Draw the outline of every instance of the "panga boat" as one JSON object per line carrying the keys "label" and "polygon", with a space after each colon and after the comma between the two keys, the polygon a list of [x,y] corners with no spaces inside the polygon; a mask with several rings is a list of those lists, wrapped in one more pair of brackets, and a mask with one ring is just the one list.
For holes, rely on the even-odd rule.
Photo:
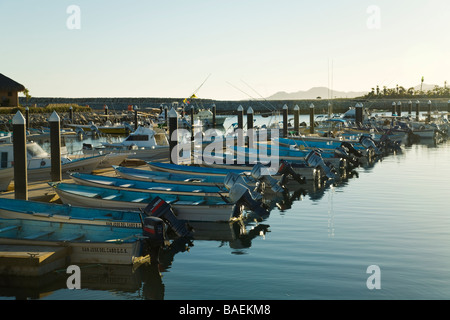
{"label": "panga boat", "polygon": [[228,191],[226,188],[218,186],[200,186],[193,184],[176,184],[136,180],[105,176],[88,174],[75,173],[70,175],[75,183],[82,185],[107,188],[109,189],[134,191],[152,193],[167,193],[179,195],[192,195],[208,197],[219,197],[228,195]]}
{"label": "panga boat", "polygon": [[70,247],[70,263],[77,264],[86,263],[113,264],[128,265],[133,264],[142,258],[142,230],[138,230],[133,228],[79,224],[23,219],[6,219],[0,218],[0,244],[13,245],[40,246],[59,246]]}
{"label": "panga boat", "polygon": [[139,229],[142,227],[141,218],[136,211],[129,211],[107,210],[89,208],[73,206],[65,204],[47,203],[34,201],[15,199],[0,198],[0,218],[11,219],[21,219],[36,220],[59,223],[65,223],[91,225],[105,226],[126,228]]}
{"label": "panga boat", "polygon": [[194,221],[230,221],[236,217],[233,217],[234,203],[227,203],[226,198],[178,195],[167,193],[166,194],[109,189],[105,188],[86,186],[76,184],[62,183],[48,183],[53,187],[63,203],[84,207],[123,210],[134,210],[138,211],[145,208],[149,203],[157,197],[159,197],[167,203],[171,205],[176,216],[179,220]]}
{"label": "panga boat", "polygon": [[165,183],[186,185],[207,186],[224,186],[224,176],[216,176],[206,175],[202,176],[198,175],[193,176],[192,174],[175,174],[167,172],[146,170],[127,167],[113,166],[114,171],[115,170],[116,174],[123,178],[133,180],[147,181],[159,183]]}

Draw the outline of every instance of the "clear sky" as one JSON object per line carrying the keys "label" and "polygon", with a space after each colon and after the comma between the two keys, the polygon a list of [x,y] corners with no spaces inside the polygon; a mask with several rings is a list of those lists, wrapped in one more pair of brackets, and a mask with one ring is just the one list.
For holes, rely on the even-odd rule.
{"label": "clear sky", "polygon": [[[425,83],[443,85],[446,80],[450,80],[450,52],[449,29],[450,0],[409,1],[365,0],[320,0],[314,1],[292,0],[133,0],[129,1],[101,0],[0,0],[0,72],[25,85],[34,97],[188,97],[211,75],[198,92],[197,97],[223,100],[267,97],[279,91],[293,92],[317,86],[332,86],[335,91],[368,91],[375,85],[393,87],[398,84],[407,88],[420,84],[421,77],[425,76]],[[71,5],[79,6],[80,15],[66,9]],[[68,29],[67,21],[76,26],[80,29]]]}

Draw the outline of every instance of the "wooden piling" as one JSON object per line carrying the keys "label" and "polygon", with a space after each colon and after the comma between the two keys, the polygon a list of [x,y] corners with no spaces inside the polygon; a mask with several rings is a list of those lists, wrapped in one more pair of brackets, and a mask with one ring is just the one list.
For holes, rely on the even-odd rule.
{"label": "wooden piling", "polygon": [[314,134],[314,125],[315,127],[314,120],[314,106],[312,103],[310,106],[310,134]]}
{"label": "wooden piling", "polygon": [[216,128],[216,106],[214,103],[212,106],[212,128]]}
{"label": "wooden piling", "polygon": [[253,129],[254,125],[254,113],[252,108],[250,106],[247,111],[247,128],[248,130]]}
{"label": "wooden piling", "polygon": [[357,103],[355,107],[355,115],[356,125],[358,126],[362,126],[363,120],[363,104],[361,103]]}
{"label": "wooden piling", "polygon": [[172,107],[168,114],[169,137],[170,163],[173,164],[178,164],[178,156],[179,158],[178,149],[178,138],[177,134],[178,124],[178,115],[175,109],[173,108]]}
{"label": "wooden piling", "polygon": [[400,118],[402,114],[402,103],[399,101],[397,104],[397,114]]}
{"label": "wooden piling", "polygon": [[191,141],[194,141],[194,106],[191,106],[190,111],[191,127]]}
{"label": "wooden piling", "polygon": [[27,167],[27,161],[26,138],[26,121],[21,112],[19,110],[12,119],[13,129],[13,143],[14,165],[14,181],[15,199],[28,200],[28,190]]}
{"label": "wooden piling", "polygon": [[427,117],[429,123],[431,120],[431,107],[432,103],[430,99],[428,102],[428,112]]}
{"label": "wooden piling", "polygon": [[61,160],[61,150],[60,127],[60,118],[56,112],[54,111],[51,115],[49,119],[50,133],[51,160],[51,179],[53,182],[62,181]]}
{"label": "wooden piling", "polygon": [[136,106],[134,106],[134,123],[135,131],[137,130],[138,126],[138,107]]}
{"label": "wooden piling", "polygon": [[298,105],[297,104],[294,108],[294,131],[297,133],[295,134],[299,134],[299,125],[300,109]]}
{"label": "wooden piling", "polygon": [[420,105],[420,101],[417,100],[416,103],[416,121],[419,121]]}
{"label": "wooden piling", "polygon": [[237,142],[238,146],[242,146],[244,145],[243,126],[243,109],[242,105],[239,105],[238,109],[237,107],[238,119],[238,127],[237,138]]}
{"label": "wooden piling", "polygon": [[394,101],[392,104],[392,116],[395,116],[396,114],[396,104]]}
{"label": "wooden piling", "polygon": [[409,101],[408,104],[408,115],[410,116],[412,113],[412,101]]}
{"label": "wooden piling", "polygon": [[26,130],[29,130],[29,109],[30,108],[26,107],[25,112],[26,126]]}
{"label": "wooden piling", "polygon": [[108,115],[108,109],[109,109],[107,105],[105,105],[104,108],[104,114],[107,115]]}
{"label": "wooden piling", "polygon": [[69,114],[70,122],[73,123],[73,118],[74,114],[73,112],[73,108],[71,105],[69,109]]}

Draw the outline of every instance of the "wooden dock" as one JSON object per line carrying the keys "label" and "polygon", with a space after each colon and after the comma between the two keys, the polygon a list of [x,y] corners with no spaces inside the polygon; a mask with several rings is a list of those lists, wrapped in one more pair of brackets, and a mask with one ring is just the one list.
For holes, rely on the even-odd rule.
{"label": "wooden dock", "polygon": [[70,253],[70,248],[68,247],[31,246],[9,245],[0,245],[0,274],[10,276],[41,276],[52,271],[65,267]]}

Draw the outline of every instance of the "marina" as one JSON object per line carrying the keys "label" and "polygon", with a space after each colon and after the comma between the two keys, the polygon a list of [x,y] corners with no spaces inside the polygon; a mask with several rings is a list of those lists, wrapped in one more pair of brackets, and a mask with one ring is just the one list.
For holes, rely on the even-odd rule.
{"label": "marina", "polygon": [[[121,269],[125,278],[134,278],[129,289],[118,287],[108,291],[92,292],[99,299],[123,299],[124,294],[132,299],[185,299],[183,292],[190,292],[189,299],[210,299],[207,288],[199,286],[193,293],[182,285],[175,291],[166,290],[191,266],[206,264],[205,255],[215,256],[218,260],[210,265],[228,277],[218,263],[242,265],[253,264],[252,270],[269,271],[251,261],[265,256],[280,259],[288,273],[298,268],[308,274],[308,281],[319,281],[313,269],[324,270],[328,264],[321,260],[335,252],[341,252],[342,257],[335,256],[335,263],[347,265],[356,258],[340,251],[350,249],[360,241],[365,241],[376,250],[382,250],[377,240],[361,235],[362,222],[379,226],[385,224],[376,216],[386,218],[388,208],[379,207],[397,198],[386,194],[389,187],[377,179],[377,171],[387,176],[392,168],[399,166],[401,183],[410,184],[425,175],[437,177],[426,172],[433,171],[437,161],[449,160],[450,149],[444,128],[441,139],[421,137],[412,144],[404,134],[397,143],[387,143],[386,138],[372,138],[362,133],[354,140],[321,137],[317,135],[291,135],[271,141],[281,146],[273,151],[286,150],[286,155],[303,154],[295,159],[281,155],[281,164],[264,175],[260,171],[269,168],[248,160],[254,149],[234,149],[246,153],[244,164],[206,164],[190,166],[173,164],[169,158],[157,163],[153,157],[134,159],[134,153],[127,153],[119,165],[107,164],[89,169],[84,173],[70,170],[58,181],[51,181],[50,174],[28,184],[27,200],[16,199],[14,181],[0,197],[0,259],[4,267],[2,276],[15,278],[19,284],[22,277],[40,277],[54,284],[61,283],[61,270],[70,264],[87,265],[90,273],[103,268]],[[315,298],[322,299],[333,298],[333,291],[326,294],[307,281],[306,290],[299,290],[285,283],[286,289],[268,294],[264,289],[270,282],[255,283],[252,275],[242,270],[237,280],[266,292],[258,297],[271,300]],[[103,148],[105,137],[65,140],[66,147],[73,152],[87,144]],[[344,299],[355,299],[363,290],[365,269],[353,274],[362,281],[351,290],[347,289]],[[414,174],[407,169],[419,159],[431,157],[435,157],[432,164],[425,165],[422,174]],[[72,299],[70,291],[61,284],[50,294],[49,299]],[[12,261],[24,261],[28,255],[39,257],[33,268],[21,264],[11,265]],[[200,283],[213,276],[206,271],[201,275],[191,275]],[[237,299],[252,299],[251,291],[240,290]],[[148,297],[141,291],[149,285],[158,293]],[[387,293],[374,294],[376,298],[384,299],[396,294],[387,289]],[[32,299],[40,296],[39,287],[29,288]],[[221,295],[214,295],[214,299],[224,299],[233,292],[230,288]],[[359,221],[360,232],[354,229],[348,219]],[[400,198],[403,204],[412,192],[402,192]],[[88,291],[75,299],[89,299],[92,293]],[[404,208],[393,205],[406,220]],[[444,286],[440,296],[444,298],[450,289]],[[4,298],[8,298],[8,288],[1,286]],[[49,143],[44,141],[41,148],[51,150]],[[118,153],[101,151],[97,156]],[[345,236],[342,240],[336,230],[342,230]],[[367,261],[363,254],[356,249],[362,261]],[[235,121],[234,116],[229,116],[225,123]],[[361,190],[350,187],[362,183]],[[286,276],[276,278],[282,282],[287,281]],[[316,156],[313,162],[304,155]],[[345,270],[346,277],[352,278],[349,270]],[[443,211],[438,210],[432,214],[443,215]],[[381,262],[392,258],[380,256]],[[330,162],[326,159],[341,159],[337,162]],[[145,281],[151,274],[151,285]],[[310,175],[306,168],[318,173]],[[288,254],[282,258],[277,251]],[[400,292],[405,298],[411,293]],[[292,253],[300,250],[304,256]],[[276,262],[268,258],[269,266]],[[123,134],[113,139],[122,140]],[[349,196],[338,199],[342,193]],[[215,275],[216,282],[223,278]]]}

